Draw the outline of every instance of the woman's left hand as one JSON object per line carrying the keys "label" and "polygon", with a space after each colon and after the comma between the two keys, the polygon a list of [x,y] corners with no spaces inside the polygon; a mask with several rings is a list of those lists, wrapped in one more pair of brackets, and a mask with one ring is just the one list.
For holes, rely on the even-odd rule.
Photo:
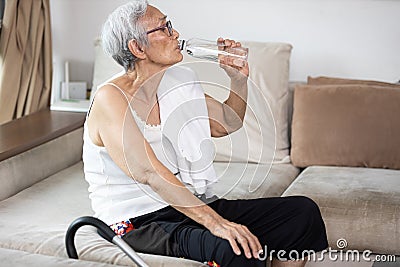
{"label": "woman's left hand", "polygon": [[[249,73],[249,69],[247,60],[227,55],[219,55],[219,61],[220,65],[225,71],[230,78],[235,81],[244,81],[248,79]],[[242,56],[248,52],[246,48],[242,49],[241,43],[233,40],[228,39],[224,39],[220,37],[217,41],[218,43],[222,43],[226,46],[221,46],[221,50],[234,54],[238,54]]]}

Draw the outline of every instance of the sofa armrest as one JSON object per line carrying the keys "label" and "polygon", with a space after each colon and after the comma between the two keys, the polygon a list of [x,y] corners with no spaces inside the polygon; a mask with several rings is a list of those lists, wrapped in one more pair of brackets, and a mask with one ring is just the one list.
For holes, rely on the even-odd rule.
{"label": "sofa armrest", "polygon": [[13,195],[37,182],[63,169],[72,165],[81,160],[83,139],[82,137],[85,114],[83,113],[59,112],[46,109],[0,126],[0,201]]}
{"label": "sofa armrest", "polygon": [[67,133],[82,127],[85,117],[84,113],[50,111],[48,108],[13,121],[0,125],[0,162],[6,159],[19,154],[63,135]]}

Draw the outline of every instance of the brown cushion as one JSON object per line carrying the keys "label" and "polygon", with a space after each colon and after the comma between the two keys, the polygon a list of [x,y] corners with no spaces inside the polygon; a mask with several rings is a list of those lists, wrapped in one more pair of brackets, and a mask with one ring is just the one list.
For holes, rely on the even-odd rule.
{"label": "brown cushion", "polygon": [[336,85],[343,84],[359,84],[377,86],[382,86],[387,87],[396,88],[400,89],[400,84],[387,83],[385,82],[369,80],[347,79],[343,78],[329,77],[324,76],[314,77],[308,76],[307,80],[307,84],[312,85],[333,85],[338,84]]}
{"label": "brown cushion", "polygon": [[315,165],[357,166],[400,169],[400,89],[385,87],[365,85],[296,85],[294,96],[294,110],[292,126],[292,143],[291,158],[294,165],[300,167]]}

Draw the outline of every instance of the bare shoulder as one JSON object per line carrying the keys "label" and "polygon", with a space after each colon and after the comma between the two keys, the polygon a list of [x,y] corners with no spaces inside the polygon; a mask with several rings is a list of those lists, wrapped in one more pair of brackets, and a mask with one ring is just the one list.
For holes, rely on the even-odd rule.
{"label": "bare shoulder", "polygon": [[112,104],[116,101],[116,104],[123,104],[120,102],[125,102],[126,106],[129,100],[130,101],[129,97],[123,90],[112,84],[105,84],[105,85],[99,88],[94,98],[94,103],[107,105],[108,104]]}
{"label": "bare shoulder", "polygon": [[98,128],[102,123],[109,123],[116,122],[124,116],[126,111],[128,107],[128,101],[130,101],[129,97],[120,89],[111,84],[105,84],[104,86],[100,87],[97,91],[95,95],[89,116],[89,123],[92,122],[92,124],[97,124]]}
{"label": "bare shoulder", "polygon": [[128,103],[131,101],[131,97],[122,90],[114,85],[110,84],[107,84],[98,89],[94,98],[92,108],[92,112],[103,114],[101,115],[107,117],[111,116],[112,117],[118,114],[125,113],[128,107]]}

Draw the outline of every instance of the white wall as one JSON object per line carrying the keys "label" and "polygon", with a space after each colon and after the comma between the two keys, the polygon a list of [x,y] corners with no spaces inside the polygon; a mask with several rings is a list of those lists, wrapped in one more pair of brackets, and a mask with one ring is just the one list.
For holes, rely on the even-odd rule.
{"label": "white wall", "polygon": [[[293,44],[290,79],[299,81],[306,80],[307,75],[325,75],[365,79],[374,79],[392,82],[400,80],[400,1],[393,0],[234,0],[152,0],[151,3],[167,14],[183,38],[196,37],[214,39],[220,36],[241,40],[287,42]],[[128,2],[127,0],[51,0],[51,8],[53,39],[53,49],[56,80],[63,80],[63,60],[70,60],[70,80],[84,80],[91,84],[94,55],[93,41],[99,33],[102,25],[109,12],[121,4]]]}

